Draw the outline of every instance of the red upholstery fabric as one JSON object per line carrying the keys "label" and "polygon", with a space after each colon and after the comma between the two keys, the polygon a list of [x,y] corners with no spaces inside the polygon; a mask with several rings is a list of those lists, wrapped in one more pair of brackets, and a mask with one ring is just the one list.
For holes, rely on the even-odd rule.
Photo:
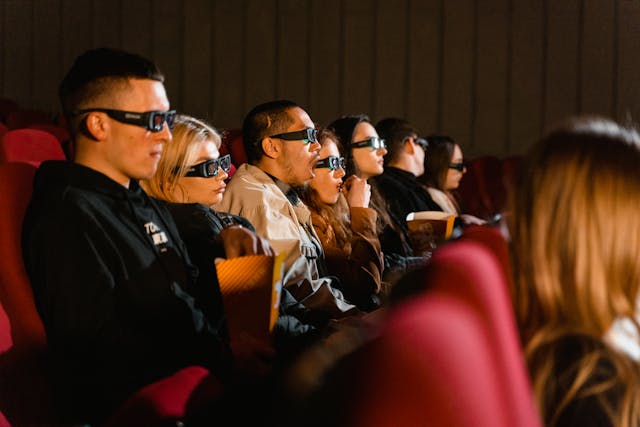
{"label": "red upholstery fabric", "polygon": [[454,242],[437,250],[430,265],[424,271],[424,285],[428,290],[392,310],[385,326],[378,337],[355,354],[351,366],[357,388],[350,397],[351,416],[346,416],[345,426],[387,426],[540,427],[541,422],[534,402],[503,274],[495,258],[481,244],[470,242]]}
{"label": "red upholstery fabric", "polygon": [[32,291],[23,265],[21,249],[21,230],[24,213],[30,198],[35,167],[29,164],[17,163],[0,164],[0,256],[0,302],[3,309],[0,315],[0,365],[0,410],[14,425],[33,425],[54,419],[52,401],[44,362],[46,357],[46,339],[43,326],[34,304]]}
{"label": "red upholstery fabric", "polygon": [[0,141],[0,162],[21,162],[28,163],[36,167],[46,160],[65,160],[66,156],[57,138],[49,132],[33,129],[17,129],[6,132]]}
{"label": "red upholstery fabric", "polygon": [[145,387],[132,396],[110,420],[106,423],[106,427],[118,427],[150,425],[155,426],[175,426],[177,421],[183,419],[189,414],[196,413],[206,408],[222,396],[223,388],[221,383],[203,367],[193,366],[182,369],[172,376]]}
{"label": "red upholstery fabric", "polygon": [[7,126],[0,122],[0,139],[9,129],[7,127]]}
{"label": "red upholstery fabric", "polygon": [[[220,151],[220,155],[230,154],[231,156],[232,163],[236,168],[242,164],[247,162],[247,157],[242,138],[242,131],[239,129],[231,129],[223,134],[222,144]],[[235,168],[233,168],[230,177],[235,172]]]}
{"label": "red upholstery fabric", "polygon": [[479,243],[486,247],[497,259],[500,264],[506,280],[508,290],[513,280],[510,257],[508,244],[501,232],[497,227],[484,225],[471,225],[464,228],[459,240],[464,241],[470,241]]}
{"label": "red upholstery fabric", "polygon": [[55,136],[58,140],[61,145],[66,142],[70,139],[70,135],[67,129],[63,127],[53,124],[33,124],[27,128],[41,130],[49,133]]}

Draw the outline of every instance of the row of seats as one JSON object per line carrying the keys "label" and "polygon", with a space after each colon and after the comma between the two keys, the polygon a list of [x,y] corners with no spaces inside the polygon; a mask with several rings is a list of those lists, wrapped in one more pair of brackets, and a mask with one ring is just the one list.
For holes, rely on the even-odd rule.
{"label": "row of seats", "polygon": [[365,427],[378,426],[446,426],[505,427],[509,426],[538,427],[542,425],[533,397],[507,289],[510,271],[506,242],[497,229],[484,226],[473,226],[465,231],[461,238],[436,250],[430,264],[412,278],[412,285],[422,291],[392,309],[378,336],[350,356],[330,380],[330,386],[324,391],[338,401],[350,402],[349,408],[337,413],[328,413],[319,425],[339,425]]}
{"label": "row of seats", "polygon": [[[320,425],[387,426],[431,425],[436,426],[542,426],[534,403],[507,291],[511,274],[507,245],[498,231],[490,227],[468,227],[461,238],[438,249],[431,264],[411,277],[418,295],[394,307],[375,339],[343,361],[335,376],[329,378],[327,390],[333,401],[353,402],[339,414],[327,412],[314,421]],[[46,339],[21,258],[20,233],[24,211],[30,197],[34,172],[42,160],[65,158],[61,150],[36,148],[43,144],[50,148],[59,141],[42,131],[22,129],[6,131],[0,149],[0,205],[4,207],[0,219],[0,427],[55,423],[56,417],[46,373]],[[150,385],[139,391],[113,416],[107,425],[169,425],[219,398],[223,392],[221,385],[202,367],[188,367],[166,379]],[[247,161],[239,129],[225,133],[221,154],[231,154],[236,165]],[[489,198],[491,181],[486,180],[484,208],[498,209],[499,201]],[[496,164],[489,161],[483,173],[491,172]],[[468,176],[481,175],[471,164]],[[508,168],[501,161],[499,170],[503,175]]]}

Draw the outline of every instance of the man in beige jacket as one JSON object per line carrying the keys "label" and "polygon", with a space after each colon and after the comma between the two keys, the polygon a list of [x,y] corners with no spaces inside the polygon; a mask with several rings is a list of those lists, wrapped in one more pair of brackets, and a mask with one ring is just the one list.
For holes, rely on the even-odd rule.
{"label": "man in beige jacket", "polygon": [[307,307],[319,323],[357,313],[357,308],[345,300],[341,292],[335,288],[338,279],[326,275],[321,244],[312,226],[310,212],[298,197],[295,188],[304,185],[314,176],[314,167],[318,159],[320,145],[316,139],[316,129],[308,114],[292,101],[280,100],[258,105],[247,114],[243,123],[243,140],[249,163],[240,166],[227,186],[224,198],[215,208],[245,217],[253,224],[258,234],[267,239],[277,253],[286,252],[284,286],[297,300]]}

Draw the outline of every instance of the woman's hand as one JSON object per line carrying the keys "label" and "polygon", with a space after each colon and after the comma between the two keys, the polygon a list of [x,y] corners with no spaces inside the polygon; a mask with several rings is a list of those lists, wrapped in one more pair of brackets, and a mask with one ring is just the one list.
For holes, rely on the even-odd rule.
{"label": "woman's hand", "polygon": [[220,233],[220,237],[223,243],[226,257],[228,259],[242,256],[253,255],[267,255],[271,256],[275,254],[268,241],[242,226],[237,225],[224,228]]}
{"label": "woman's hand", "polygon": [[343,184],[343,192],[350,207],[361,207],[368,208],[369,204],[371,192],[371,188],[366,179],[362,179],[352,174]]}

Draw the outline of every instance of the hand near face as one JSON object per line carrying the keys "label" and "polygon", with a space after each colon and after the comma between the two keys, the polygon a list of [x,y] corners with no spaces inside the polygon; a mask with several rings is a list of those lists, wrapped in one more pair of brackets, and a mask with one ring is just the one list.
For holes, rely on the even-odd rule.
{"label": "hand near face", "polygon": [[274,252],[267,240],[260,237],[253,232],[240,226],[225,227],[221,232],[220,236],[224,246],[226,256],[228,259],[242,256],[255,255],[266,255],[273,256]]}
{"label": "hand near face", "polygon": [[350,207],[369,207],[369,204],[371,192],[371,188],[367,181],[352,174],[343,184],[343,192]]}

